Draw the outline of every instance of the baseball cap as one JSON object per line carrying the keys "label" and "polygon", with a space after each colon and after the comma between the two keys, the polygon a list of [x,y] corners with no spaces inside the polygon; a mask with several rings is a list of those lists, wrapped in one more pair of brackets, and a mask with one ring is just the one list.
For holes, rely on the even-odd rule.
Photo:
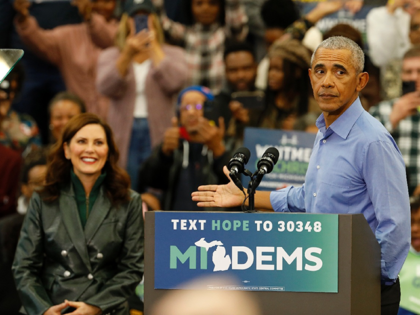
{"label": "baseball cap", "polygon": [[133,16],[137,11],[143,10],[148,12],[149,13],[153,13],[155,12],[155,8],[151,1],[152,0],[127,0],[125,4],[125,11],[129,16]]}

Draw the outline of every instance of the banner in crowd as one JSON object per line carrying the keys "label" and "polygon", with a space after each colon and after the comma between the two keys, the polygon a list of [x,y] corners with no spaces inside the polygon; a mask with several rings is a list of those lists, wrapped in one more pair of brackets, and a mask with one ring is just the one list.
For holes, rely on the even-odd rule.
{"label": "banner in crowd", "polygon": [[181,289],[191,280],[211,275],[216,275],[228,279],[236,279],[236,281],[222,287],[213,285],[210,280],[195,289],[216,289],[254,291],[332,292],[338,292],[338,215],[311,214],[262,213],[156,212],[155,220],[155,289]]}
{"label": "banner in crowd", "polygon": [[[259,186],[258,190],[271,190],[281,188],[288,185],[301,186],[304,182],[307,169],[312,151],[315,138],[315,134],[303,132],[295,131],[273,130],[257,128],[246,128],[244,136],[244,146],[250,150],[251,156],[246,167],[253,173],[257,168],[257,164],[260,159],[267,148],[274,147],[278,149],[279,153],[279,159],[272,172],[264,176],[262,181]],[[248,188],[249,177],[243,176],[242,180],[244,187]]]}

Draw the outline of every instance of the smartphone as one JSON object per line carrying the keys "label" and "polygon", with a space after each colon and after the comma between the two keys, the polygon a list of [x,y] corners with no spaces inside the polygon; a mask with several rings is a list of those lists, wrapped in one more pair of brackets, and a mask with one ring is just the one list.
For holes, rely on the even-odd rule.
{"label": "smartphone", "polygon": [[416,90],[416,82],[414,81],[403,81],[402,84],[402,95],[404,95],[408,93],[415,92]]}
{"label": "smartphone", "polygon": [[259,90],[255,91],[245,91],[235,92],[231,94],[232,100],[238,101],[238,102],[242,104],[244,108],[249,109],[264,109],[265,107],[265,93],[262,91],[257,91]]}
{"label": "smartphone", "polygon": [[147,30],[148,28],[148,15],[144,14],[139,14],[134,17],[136,34],[145,29]]}
{"label": "smartphone", "polygon": [[210,101],[206,100],[204,104],[204,112],[203,114],[205,118],[209,120],[210,124],[212,124],[215,126],[219,126],[219,125],[218,121],[220,116],[221,116],[216,108],[214,101]]}

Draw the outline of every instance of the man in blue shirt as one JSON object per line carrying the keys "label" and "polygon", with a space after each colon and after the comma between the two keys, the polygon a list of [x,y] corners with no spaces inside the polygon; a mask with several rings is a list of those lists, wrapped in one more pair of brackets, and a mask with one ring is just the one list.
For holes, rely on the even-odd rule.
{"label": "man in blue shirt", "polygon": [[[363,51],[352,41],[343,37],[331,37],[321,43],[313,55],[309,72],[314,95],[323,113],[317,120],[318,131],[306,176],[305,184],[301,187],[289,187],[280,191],[266,192],[258,191],[255,196],[255,206],[276,211],[289,212],[364,214],[381,247],[381,314],[397,314],[400,297],[398,274],[406,258],[410,244],[410,209],[404,162],[395,141],[382,125],[362,108],[358,95],[370,79],[368,73],[362,72],[364,61]],[[243,194],[231,181],[228,185],[218,186],[212,185],[199,187],[199,192],[193,193],[193,200],[198,202],[198,206],[216,206],[225,207],[241,205],[243,201]],[[225,174],[229,174],[225,167]]]}

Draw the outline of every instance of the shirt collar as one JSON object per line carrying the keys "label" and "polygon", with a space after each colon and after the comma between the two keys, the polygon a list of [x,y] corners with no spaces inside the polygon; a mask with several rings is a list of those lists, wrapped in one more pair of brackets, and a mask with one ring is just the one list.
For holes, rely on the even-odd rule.
{"label": "shirt collar", "polygon": [[[359,98],[357,98],[352,104],[337,120],[333,122],[328,129],[330,129],[342,138],[345,139],[347,138],[353,126],[359,117],[364,111]],[[316,125],[322,134],[325,136],[326,132],[326,126],[324,116],[322,113],[316,122]]]}
{"label": "shirt collar", "polygon": [[[73,184],[74,190],[76,197],[83,197],[83,199],[86,195],[84,188],[80,180],[74,172],[72,168],[71,170],[71,180]],[[102,184],[103,183],[106,176],[106,171],[99,176],[94,185],[91,192],[91,195],[99,192],[99,189]]]}

